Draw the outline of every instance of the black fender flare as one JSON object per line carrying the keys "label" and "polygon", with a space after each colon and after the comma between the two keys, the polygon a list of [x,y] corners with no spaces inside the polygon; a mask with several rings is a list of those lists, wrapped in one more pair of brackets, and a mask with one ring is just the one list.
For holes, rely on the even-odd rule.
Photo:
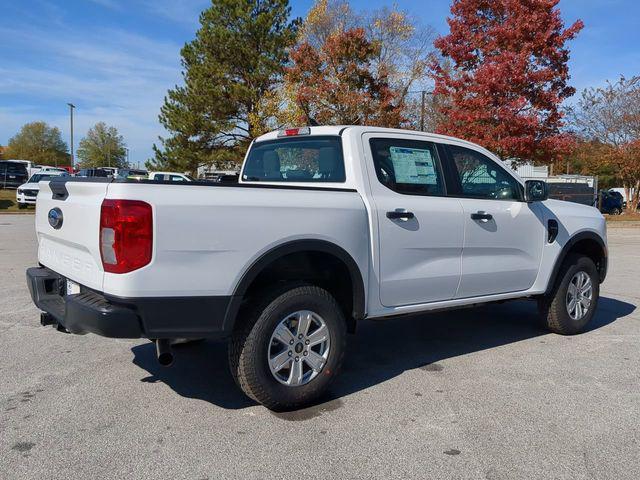
{"label": "black fender flare", "polygon": [[341,247],[329,241],[310,239],[301,239],[287,242],[279,245],[261,255],[245,272],[236,286],[226,311],[223,326],[224,331],[229,332],[233,330],[237,315],[246,292],[251,284],[266,267],[281,258],[292,253],[305,252],[321,252],[331,254],[345,264],[349,272],[353,291],[353,308],[352,315],[354,319],[362,319],[365,315],[365,289],[362,274],[357,264],[351,255]]}
{"label": "black fender flare", "polygon": [[600,280],[601,284],[605,279],[607,271],[608,257],[608,251],[604,241],[601,236],[594,232],[590,231],[584,231],[572,236],[562,248],[556,260],[544,294],[547,295],[551,293],[554,287],[561,268],[567,256],[571,250],[578,242],[586,240],[592,240],[598,243],[602,250],[602,255],[603,261],[599,268]]}

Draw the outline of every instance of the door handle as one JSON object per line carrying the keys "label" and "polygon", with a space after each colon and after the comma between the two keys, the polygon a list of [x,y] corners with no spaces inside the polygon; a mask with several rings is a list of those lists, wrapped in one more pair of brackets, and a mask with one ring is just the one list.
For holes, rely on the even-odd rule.
{"label": "door handle", "polygon": [[415,216],[413,212],[411,212],[403,210],[397,210],[393,211],[390,211],[386,212],[386,217],[390,219],[399,219],[406,220],[413,219]]}
{"label": "door handle", "polygon": [[476,220],[488,221],[493,219],[492,215],[484,211],[479,211],[471,214],[471,219]]}

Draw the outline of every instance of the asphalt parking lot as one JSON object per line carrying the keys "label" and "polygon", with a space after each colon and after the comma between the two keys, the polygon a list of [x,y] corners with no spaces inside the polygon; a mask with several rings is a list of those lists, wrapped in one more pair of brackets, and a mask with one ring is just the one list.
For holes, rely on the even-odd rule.
{"label": "asphalt parking lot", "polygon": [[610,268],[597,315],[588,332],[571,338],[549,334],[537,326],[533,302],[517,302],[443,314],[361,323],[358,334],[350,338],[344,371],[323,403],[295,412],[275,414],[245,398],[233,383],[226,364],[226,345],[208,341],[176,348],[176,363],[169,369],[159,368],[150,342],[67,335],[39,325],[39,313],[30,301],[23,271],[36,263],[36,246],[32,215],[0,215],[0,479],[137,478],[188,479],[345,478],[486,479],[640,479],[640,292],[640,228],[609,228]]}

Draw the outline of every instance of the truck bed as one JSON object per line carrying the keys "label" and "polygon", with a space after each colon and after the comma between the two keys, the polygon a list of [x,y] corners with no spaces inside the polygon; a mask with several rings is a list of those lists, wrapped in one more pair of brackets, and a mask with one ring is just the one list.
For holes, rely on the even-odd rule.
{"label": "truck bed", "polygon": [[[41,264],[72,280],[95,290],[119,297],[164,297],[233,295],[234,287],[243,274],[263,253],[284,242],[309,238],[322,239],[337,244],[352,255],[362,270],[366,273],[370,241],[365,232],[369,232],[367,213],[360,195],[354,190],[336,188],[202,182],[183,183],[147,181],[66,178],[42,184],[36,215],[36,230],[40,241],[38,256]],[[151,204],[153,211],[154,238],[152,262],[141,269],[125,274],[104,273],[99,246],[99,224],[101,203],[105,199],[141,200]],[[51,228],[47,214],[58,207],[64,216],[64,226],[58,230]]]}

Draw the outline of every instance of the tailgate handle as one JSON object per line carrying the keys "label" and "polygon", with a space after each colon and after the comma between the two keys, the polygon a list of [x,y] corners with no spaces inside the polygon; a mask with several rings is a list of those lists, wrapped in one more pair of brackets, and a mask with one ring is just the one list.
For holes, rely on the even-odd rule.
{"label": "tailgate handle", "polygon": [[54,180],[49,181],[49,186],[52,192],[52,199],[64,201],[69,196],[68,191],[66,188],[66,181]]}

